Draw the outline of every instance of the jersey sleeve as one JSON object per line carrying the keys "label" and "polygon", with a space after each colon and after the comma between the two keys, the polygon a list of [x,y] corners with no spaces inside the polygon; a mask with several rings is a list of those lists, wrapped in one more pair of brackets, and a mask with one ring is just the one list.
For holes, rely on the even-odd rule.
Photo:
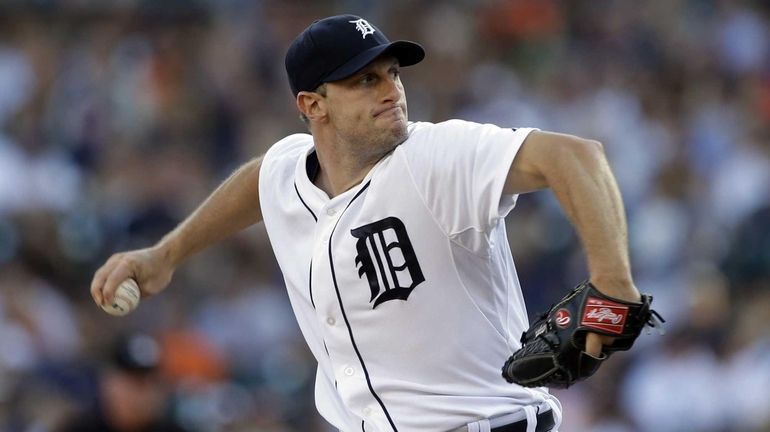
{"label": "jersey sleeve", "polygon": [[503,186],[512,163],[522,144],[533,128],[503,128],[489,124],[481,124],[459,120],[452,120],[438,124],[417,124],[408,141],[409,145],[404,149],[412,177],[434,217],[450,236],[469,230],[473,230],[486,233],[513,209],[517,195],[503,195]]}

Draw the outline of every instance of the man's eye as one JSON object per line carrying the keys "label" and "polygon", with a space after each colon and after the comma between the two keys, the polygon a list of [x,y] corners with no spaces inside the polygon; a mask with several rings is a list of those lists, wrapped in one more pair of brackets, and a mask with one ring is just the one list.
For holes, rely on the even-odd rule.
{"label": "man's eye", "polygon": [[375,79],[374,76],[370,74],[367,74],[363,76],[361,80],[362,83],[366,84],[374,82]]}

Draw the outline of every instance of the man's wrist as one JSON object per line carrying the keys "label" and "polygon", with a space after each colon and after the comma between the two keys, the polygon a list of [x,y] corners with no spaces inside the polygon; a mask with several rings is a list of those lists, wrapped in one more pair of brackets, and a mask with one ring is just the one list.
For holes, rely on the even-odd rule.
{"label": "man's wrist", "polygon": [[179,249],[171,237],[167,236],[151,248],[154,256],[164,264],[164,266],[174,269],[183,261],[185,257],[179,253]]}
{"label": "man's wrist", "polygon": [[630,275],[591,275],[590,282],[601,292],[609,296],[628,301],[638,301],[642,298],[640,294],[633,282],[632,277]]}

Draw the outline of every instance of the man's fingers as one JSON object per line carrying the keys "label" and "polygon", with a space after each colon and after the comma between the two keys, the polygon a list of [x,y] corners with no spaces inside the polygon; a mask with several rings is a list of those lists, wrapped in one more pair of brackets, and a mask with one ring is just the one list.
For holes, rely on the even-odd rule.
{"label": "man's fingers", "polygon": [[149,248],[121,253],[111,256],[103,266],[96,271],[91,283],[91,295],[98,306],[111,305],[114,299],[115,292],[122,282],[132,277],[140,286],[140,295],[144,297],[156,294],[166,287],[173,272],[173,268],[166,268],[153,262],[158,260]]}
{"label": "man's fingers", "polygon": [[602,357],[602,349],[603,345],[610,345],[613,341],[613,337],[605,336],[594,333],[589,332],[586,337],[586,341],[585,352],[594,357],[598,358]]}
{"label": "man's fingers", "polygon": [[130,268],[129,264],[124,260],[122,260],[114,268],[107,277],[102,290],[104,304],[111,304],[113,300],[115,291],[122,282],[130,277],[133,277],[133,273]]}
{"label": "man's fingers", "polygon": [[104,304],[104,297],[103,293],[104,289],[104,285],[109,275],[110,275],[120,259],[120,255],[117,254],[110,257],[105,264],[96,271],[92,280],[90,291],[93,298],[97,305],[101,305]]}
{"label": "man's fingers", "polygon": [[109,258],[108,260],[95,274],[91,284],[91,294],[97,305],[108,305],[112,303],[114,297],[114,293],[119,285],[126,279],[133,276],[129,259],[126,258],[124,254],[116,254]]}
{"label": "man's fingers", "polygon": [[588,333],[586,337],[586,341],[585,352],[594,357],[600,357],[602,345],[599,335],[592,333]]}
{"label": "man's fingers", "polygon": [[102,293],[102,287],[105,278],[103,268],[105,267],[101,267],[95,274],[93,279],[92,279],[90,291],[93,299],[97,305],[101,305],[103,300]]}

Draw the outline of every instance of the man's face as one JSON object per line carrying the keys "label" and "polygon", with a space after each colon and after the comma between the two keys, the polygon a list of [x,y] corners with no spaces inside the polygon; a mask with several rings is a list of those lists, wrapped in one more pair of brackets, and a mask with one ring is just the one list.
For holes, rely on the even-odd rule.
{"label": "man's face", "polygon": [[133,373],[116,369],[105,371],[102,383],[103,400],[106,419],[113,428],[120,431],[142,430],[160,417],[166,398],[166,389],[157,373]]}
{"label": "man's face", "polygon": [[342,80],[327,83],[326,101],[330,123],[341,138],[365,154],[370,152],[374,155],[387,153],[407,138],[407,105],[403,86],[400,79],[398,61],[392,57],[380,57],[352,76]]}

